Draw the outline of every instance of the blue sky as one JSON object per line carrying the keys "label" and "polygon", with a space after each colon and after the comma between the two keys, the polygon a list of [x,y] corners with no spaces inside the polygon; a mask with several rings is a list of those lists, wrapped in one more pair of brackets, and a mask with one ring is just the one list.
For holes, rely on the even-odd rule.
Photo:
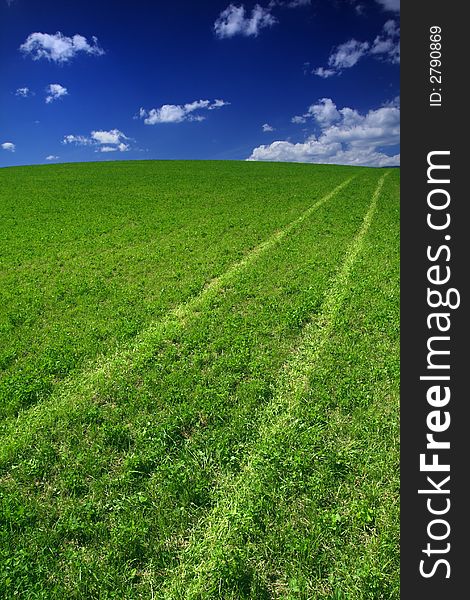
{"label": "blue sky", "polygon": [[78,0],[74,1],[0,0],[0,166],[79,161],[146,159],[195,159],[280,160],[385,166],[399,163],[399,0],[262,0],[255,2],[203,1]]}

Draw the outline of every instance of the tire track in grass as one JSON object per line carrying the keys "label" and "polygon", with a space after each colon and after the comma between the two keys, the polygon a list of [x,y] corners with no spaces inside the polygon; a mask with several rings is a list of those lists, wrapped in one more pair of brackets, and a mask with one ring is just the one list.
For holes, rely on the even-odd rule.
{"label": "tire track in grass", "polygon": [[209,307],[214,298],[234,279],[261,256],[273,248],[320,207],[342,191],[357,175],[353,175],[326,194],[285,227],[271,235],[268,239],[249,251],[241,260],[235,263],[221,275],[208,282],[198,294],[173,309],[162,319],[151,325],[138,336],[132,346],[120,350],[109,357],[104,355],[74,377],[64,381],[49,399],[24,411],[15,419],[10,420],[1,425],[0,434],[4,439],[0,447],[0,468],[4,468],[21,448],[27,447],[34,443],[35,436],[41,429],[48,428],[63,416],[71,417],[77,415],[92,402],[94,397],[114,381],[116,377],[145,365],[146,361],[153,356],[156,346],[182,330],[189,321],[197,317],[198,313]]}
{"label": "tire track in grass", "polygon": [[[297,406],[308,387],[309,377],[329,340],[344,299],[351,273],[375,214],[379,196],[388,173],[385,173],[379,180],[360,228],[349,246],[342,264],[325,296],[321,312],[317,319],[304,327],[299,347],[281,370],[276,391],[269,405],[264,409],[255,443],[244,462],[237,477],[229,474],[223,477],[218,490],[215,508],[192,533],[185,549],[179,566],[173,573],[161,593],[165,600],[185,599],[190,600],[215,597],[222,583],[217,573],[221,565],[226,565],[228,548],[236,546],[237,537],[249,524],[249,507],[261,483],[263,462],[270,459],[262,452],[267,440],[274,438],[291,422]],[[241,536],[238,545],[243,543]]]}

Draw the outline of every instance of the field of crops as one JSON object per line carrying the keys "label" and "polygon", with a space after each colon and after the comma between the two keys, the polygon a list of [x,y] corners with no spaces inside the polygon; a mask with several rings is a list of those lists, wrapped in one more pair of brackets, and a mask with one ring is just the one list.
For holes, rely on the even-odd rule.
{"label": "field of crops", "polygon": [[264,600],[271,599],[389,600],[399,598],[398,415],[399,352],[399,170],[339,166],[237,162],[138,161],[17,167],[0,170],[0,414],[0,597],[34,599]]}

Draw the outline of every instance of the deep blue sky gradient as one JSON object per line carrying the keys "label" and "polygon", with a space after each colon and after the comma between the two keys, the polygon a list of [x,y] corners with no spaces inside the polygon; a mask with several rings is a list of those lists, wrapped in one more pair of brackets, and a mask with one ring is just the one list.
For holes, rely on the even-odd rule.
{"label": "deep blue sky gradient", "polygon": [[[280,22],[261,31],[257,37],[236,36],[218,40],[213,29],[215,19],[229,4],[228,0],[199,2],[178,0],[169,2],[134,0],[86,0],[74,1],[0,0],[0,144],[9,141],[16,145],[15,153],[0,149],[0,166],[44,163],[47,155],[59,155],[60,162],[127,159],[246,159],[254,147],[277,140],[301,141],[315,129],[291,123],[292,116],[303,114],[311,104],[324,97],[331,98],[339,108],[349,106],[362,113],[379,107],[399,94],[399,66],[368,57],[338,76],[323,79],[312,74],[311,68],[327,65],[328,57],[335,46],[352,38],[370,42],[379,34],[386,20],[399,16],[386,11],[376,0],[363,1],[364,10],[359,15],[354,0],[312,1],[311,5],[296,8],[276,7],[272,12]],[[44,59],[35,61],[19,52],[19,47],[32,32],[53,33],[58,31],[69,37],[78,33],[89,39],[95,35],[106,54],[99,56],[79,54],[66,64],[58,64]],[[202,99],[230,101],[230,106],[200,113],[207,117],[204,121],[145,125],[142,119],[133,119],[140,107],[157,108],[164,104],[182,104]],[[101,154],[92,146],[63,145],[62,140],[66,134],[89,135],[91,131],[118,129],[132,139],[130,152]],[[49,104],[45,104],[45,87],[53,82],[68,88],[69,95]],[[15,89],[26,86],[34,91],[34,96],[22,98],[15,95]],[[272,124],[276,131],[263,134],[262,123]],[[250,12],[255,3],[245,2],[246,9]]]}

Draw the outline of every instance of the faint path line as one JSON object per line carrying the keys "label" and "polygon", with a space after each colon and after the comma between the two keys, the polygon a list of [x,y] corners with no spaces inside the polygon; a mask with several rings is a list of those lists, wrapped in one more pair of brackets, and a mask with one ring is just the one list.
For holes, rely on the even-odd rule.
{"label": "faint path line", "polygon": [[303,212],[299,217],[280,230],[271,235],[271,237],[250,251],[238,262],[232,265],[225,273],[218,277],[213,278],[203,289],[200,293],[189,301],[173,309],[172,314],[180,319],[184,319],[213,297],[217,293],[241,271],[252,263],[260,256],[269,250],[282,240],[288,233],[306,219],[321,206],[333,197],[351,182],[355,175],[344,181]]}
{"label": "faint path line", "polygon": [[[113,381],[115,372],[128,371],[142,363],[151,355],[155,345],[182,330],[190,318],[195,318],[200,311],[208,306],[218,293],[244,269],[277,244],[293,229],[304,221],[316,210],[346,187],[356,176],[356,174],[341,183],[303,212],[300,216],[247,253],[242,259],[231,266],[221,275],[208,282],[197,295],[170,310],[163,318],[150,325],[138,335],[131,346],[117,351],[110,356],[103,355],[99,357],[87,368],[61,383],[59,388],[48,399],[25,410],[15,419],[10,418],[0,430],[0,437],[9,437],[0,447],[0,467],[11,459],[17,449],[34,440],[35,430],[49,425],[62,415],[79,411],[80,407],[88,404],[98,385]],[[68,405],[72,397],[75,401],[72,406]],[[48,412],[43,414],[47,406]]]}
{"label": "faint path line", "polygon": [[[306,325],[302,333],[300,345],[281,370],[273,398],[263,411],[254,446],[246,458],[237,477],[226,475],[222,478],[217,495],[218,503],[193,534],[183,554],[189,556],[189,565],[182,561],[163,591],[165,600],[179,598],[194,599],[209,591],[206,586],[210,577],[212,556],[219,562],[230,543],[231,537],[243,528],[244,514],[243,506],[249,503],[260,484],[260,471],[266,458],[263,452],[263,443],[285,430],[292,422],[294,411],[308,387],[310,377],[324,348],[328,344],[339,311],[346,295],[346,288],[356,260],[363,247],[365,237],[371,225],[387,172],[380,178],[361,226],[348,248],[342,264],[325,296],[321,313],[316,320]],[[191,561],[192,557],[197,557],[197,562]]]}

